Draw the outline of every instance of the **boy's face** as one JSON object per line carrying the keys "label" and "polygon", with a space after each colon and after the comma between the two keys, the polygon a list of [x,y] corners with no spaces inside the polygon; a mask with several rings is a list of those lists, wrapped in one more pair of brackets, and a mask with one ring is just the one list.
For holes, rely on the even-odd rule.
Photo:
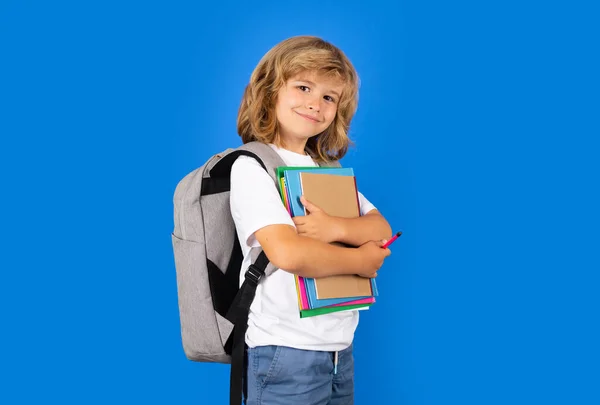
{"label": "boy's face", "polygon": [[324,77],[314,72],[303,72],[289,79],[278,93],[276,105],[276,117],[278,121],[282,140],[286,143],[297,144],[299,140],[306,142],[309,138],[323,132],[333,121],[337,112],[338,103],[344,87],[343,83],[333,78]]}

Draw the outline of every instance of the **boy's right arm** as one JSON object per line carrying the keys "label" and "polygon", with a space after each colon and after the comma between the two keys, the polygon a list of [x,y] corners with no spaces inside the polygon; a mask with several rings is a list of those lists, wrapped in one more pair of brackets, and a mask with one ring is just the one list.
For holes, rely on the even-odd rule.
{"label": "boy's right arm", "polygon": [[298,235],[294,227],[287,225],[270,225],[255,231],[255,236],[269,259],[274,266],[303,277],[321,277],[345,274],[356,274],[366,277],[374,277],[386,257],[390,255],[390,250],[381,248],[382,242],[369,242],[358,248],[347,248],[325,243],[315,239]]}
{"label": "boy's right arm", "polygon": [[316,277],[340,274],[357,274],[367,277],[373,277],[385,258],[391,253],[388,249],[382,249],[380,244],[369,242],[358,248],[346,248],[337,246],[304,236],[298,235],[293,221],[283,204],[278,191],[272,179],[256,160],[243,156],[234,161],[231,171],[231,179],[230,206],[240,242],[249,247],[261,246],[273,265],[286,271],[306,277]]}

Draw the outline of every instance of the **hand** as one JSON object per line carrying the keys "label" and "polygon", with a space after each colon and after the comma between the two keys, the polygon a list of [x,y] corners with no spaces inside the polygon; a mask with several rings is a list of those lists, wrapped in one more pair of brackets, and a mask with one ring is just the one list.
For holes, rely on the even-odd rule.
{"label": "hand", "polygon": [[339,239],[340,229],[339,219],[336,217],[330,216],[318,207],[308,201],[302,196],[300,200],[301,202],[309,213],[308,215],[294,217],[293,220],[296,226],[299,235],[310,237],[327,243],[334,242]]}
{"label": "hand", "polygon": [[373,278],[377,276],[377,272],[382,265],[385,258],[391,254],[391,250],[381,247],[387,242],[384,240],[380,241],[371,241],[361,245],[358,249],[361,254],[364,264],[364,270],[357,275],[368,278]]}

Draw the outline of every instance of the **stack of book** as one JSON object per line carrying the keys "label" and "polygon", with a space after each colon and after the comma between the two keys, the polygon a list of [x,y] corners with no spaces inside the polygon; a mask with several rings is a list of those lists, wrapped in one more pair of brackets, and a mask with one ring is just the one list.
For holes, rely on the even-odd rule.
{"label": "stack of book", "polygon": [[[329,215],[347,218],[354,218],[360,216],[360,208],[355,176],[352,168],[296,167],[278,167],[277,172],[282,200],[291,216],[308,215],[300,200],[302,195]],[[375,302],[375,298],[378,294],[375,279],[364,278],[357,275],[346,275],[316,278],[306,278],[295,275],[300,317],[307,317],[345,310],[367,309]]]}

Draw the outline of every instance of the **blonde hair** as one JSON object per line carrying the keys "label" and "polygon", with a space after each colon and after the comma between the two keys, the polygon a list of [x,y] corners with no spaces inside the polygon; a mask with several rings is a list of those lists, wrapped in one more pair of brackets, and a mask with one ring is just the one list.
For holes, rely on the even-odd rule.
{"label": "blonde hair", "polygon": [[338,103],[336,116],[330,126],[324,131],[308,140],[306,150],[316,161],[325,162],[342,158],[346,153],[351,142],[348,136],[349,125],[357,109],[359,80],[353,65],[341,50],[320,38],[312,36],[297,36],[282,41],[267,52],[255,68],[247,85],[238,111],[237,130],[244,144],[253,141],[280,144],[275,108],[277,95],[279,91],[289,78],[306,71],[312,71],[339,79],[345,85]]}

